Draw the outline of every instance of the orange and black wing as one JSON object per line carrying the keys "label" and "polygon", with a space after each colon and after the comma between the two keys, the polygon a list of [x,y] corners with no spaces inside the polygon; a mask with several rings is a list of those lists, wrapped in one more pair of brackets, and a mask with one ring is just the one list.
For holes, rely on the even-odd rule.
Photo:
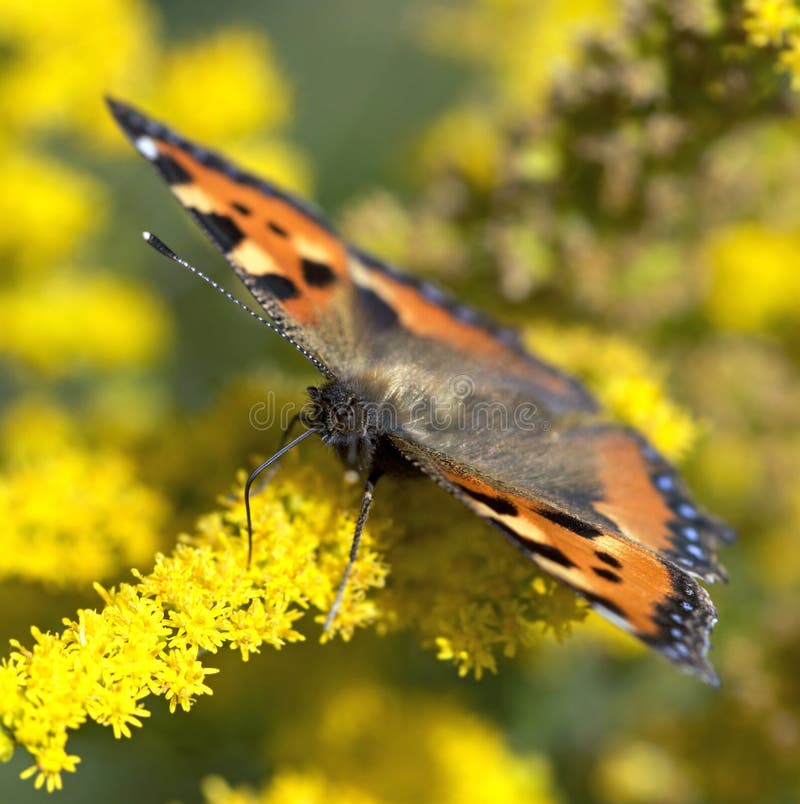
{"label": "orange and black wing", "polygon": [[637,541],[694,575],[708,582],[727,580],[727,575],[717,556],[718,545],[733,542],[734,532],[728,525],[704,511],[692,498],[686,486],[675,469],[639,434],[633,430],[614,427],[593,427],[570,434],[568,450],[578,453],[576,460],[589,460],[601,491],[598,499],[591,501],[591,508],[613,523],[620,534],[631,540]]}
{"label": "orange and black wing", "polygon": [[184,138],[171,129],[121,102],[107,101],[116,121],[136,148],[155,167],[175,195],[233,267],[236,273],[284,335],[328,373],[341,369],[356,340],[349,314],[353,305],[353,285],[349,273],[347,249],[317,211],[269,183],[242,170],[220,156]]}
{"label": "orange and black wing", "polygon": [[[597,411],[597,403],[578,381],[527,351],[514,331],[496,324],[472,308],[459,304],[435,285],[412,278],[356,248],[350,247],[352,275],[358,286],[368,290],[395,319],[397,328],[421,344],[433,345],[439,356],[450,354],[450,373],[472,370],[474,380],[482,370],[491,374],[502,372],[504,382],[555,414],[570,412],[592,413]],[[416,362],[425,365],[425,354],[418,347],[414,349]]]}
{"label": "orange and black wing", "polygon": [[278,187],[241,169],[223,157],[188,140],[165,125],[120,102],[108,100],[112,115],[135,147],[155,167],[175,195],[232,265],[235,271],[281,331],[326,373],[341,377],[357,359],[363,367],[390,352],[413,349],[416,359],[424,361],[427,343],[452,354],[454,365],[461,359],[496,370],[498,366],[529,395],[553,411],[597,409],[594,400],[578,382],[526,352],[512,331],[494,325],[471,309],[454,303],[435,286],[410,278],[341,240],[314,207]]}
{"label": "orange and black wing", "polygon": [[[659,477],[676,478],[658,462],[656,476],[650,475],[649,466],[625,465],[624,450],[615,464],[620,474],[611,479],[609,490],[603,495],[600,485],[569,487],[562,502],[546,488],[521,487],[519,481],[499,480],[477,466],[460,463],[449,455],[403,439],[395,439],[396,447],[411,461],[480,516],[492,523],[544,570],[582,595],[599,613],[679,665],[716,685],[717,678],[707,658],[710,634],[718,617],[708,594],[692,576],[698,569],[698,558],[690,571],[680,559],[695,542],[693,537],[677,546],[672,540],[676,516],[671,498],[666,501],[651,495],[647,487]],[[717,577],[722,573],[715,559],[708,552],[712,535],[704,531],[704,561]],[[728,538],[730,531],[708,521],[704,527],[718,527],[713,538]],[[597,433],[608,433],[610,440],[626,432],[613,428],[598,428]],[[692,520],[701,532],[700,515],[692,506]],[[549,465],[558,473],[565,465],[554,458]],[[683,495],[673,501],[678,505],[691,505]],[[591,433],[582,433],[582,440],[593,441]],[[611,448],[604,442],[600,449]]]}

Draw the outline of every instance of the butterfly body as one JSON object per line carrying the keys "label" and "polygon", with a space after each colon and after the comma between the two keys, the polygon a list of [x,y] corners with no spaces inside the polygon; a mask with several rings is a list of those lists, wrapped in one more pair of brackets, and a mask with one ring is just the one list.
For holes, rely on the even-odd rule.
{"label": "butterfly body", "polygon": [[299,418],[347,463],[367,473],[368,480],[359,523],[365,522],[376,480],[382,473],[415,471],[427,476],[504,534],[542,568],[574,589],[602,614],[682,667],[713,683],[717,678],[706,656],[716,612],[706,590],[696,582],[726,578],[715,554],[720,543],[732,541],[732,530],[695,504],[677,473],[638,432],[605,422],[592,395],[577,381],[528,352],[513,333],[456,302],[434,286],[407,276],[340,239],[316,209],[125,105],[110,100],[112,114],[135,146],[158,170],[174,194],[224,255],[273,323],[267,324],[293,345],[322,372],[325,382],[309,391],[309,402]]}

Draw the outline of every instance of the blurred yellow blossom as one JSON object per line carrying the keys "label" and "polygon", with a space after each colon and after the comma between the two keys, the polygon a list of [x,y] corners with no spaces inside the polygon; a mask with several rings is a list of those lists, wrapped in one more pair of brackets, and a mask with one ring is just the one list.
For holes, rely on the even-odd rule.
{"label": "blurred yellow blossom", "polygon": [[10,761],[13,756],[14,748],[14,743],[10,736],[0,729],[0,763],[4,763]]}
{"label": "blurred yellow blossom", "polygon": [[699,799],[684,766],[659,746],[642,741],[614,747],[606,753],[596,773],[598,786],[607,800],[627,804],[688,804]]}
{"label": "blurred yellow blossom", "polygon": [[420,163],[427,172],[432,173],[442,169],[455,169],[476,186],[482,188],[487,188],[497,181],[503,155],[504,143],[500,132],[486,111],[476,107],[454,108],[441,117],[425,135],[420,145]]}
{"label": "blurred yellow blossom", "polygon": [[794,0],[745,0],[746,15],[743,26],[747,33],[749,42],[757,47],[775,47],[779,49],[778,64],[790,75],[792,90],[800,90],[800,24],[800,10]]}
{"label": "blurred yellow blossom", "polygon": [[756,223],[734,224],[710,234],[706,244],[705,259],[711,275],[706,307],[711,320],[722,329],[744,332],[752,332],[767,329],[779,323],[800,318],[800,307],[797,302],[800,297],[800,233],[775,230]]}
{"label": "blurred yellow blossom", "polygon": [[19,464],[47,456],[68,447],[74,447],[78,442],[78,424],[66,411],[45,397],[30,395],[16,401],[13,405],[6,408],[0,421],[0,454],[4,460]]}
{"label": "blurred yellow blossom", "polygon": [[36,13],[31,13],[31,4],[23,0],[4,0],[0,5],[0,24],[4,45],[4,57],[0,74],[0,117],[4,122],[0,138],[18,130],[86,125],[93,131],[106,124],[104,111],[97,100],[111,88],[133,90],[144,85],[152,61],[156,24],[150,5],[140,0],[75,0],[69,3],[45,0],[36,5]]}
{"label": "blurred yellow blossom", "polygon": [[163,302],[135,283],[102,276],[91,276],[87,273],[58,273],[35,282],[22,283],[0,292],[0,320],[4,321],[0,334],[0,353],[45,374],[60,375],[85,367],[103,369],[154,361],[161,355],[171,336],[169,321]]}
{"label": "blurred yellow blossom", "polygon": [[746,0],[745,4],[746,16],[743,26],[751,43],[759,47],[784,44],[788,33],[800,24],[800,12],[794,0]]}
{"label": "blurred yellow blossom", "polygon": [[376,801],[429,801],[444,804],[518,804],[548,804],[555,801],[549,766],[543,758],[535,754],[519,755],[510,750],[499,731],[488,722],[464,710],[452,701],[405,693],[377,684],[363,682],[338,689],[324,704],[319,716],[292,725],[273,749],[281,761],[292,767],[305,768],[309,754],[317,759],[316,766],[309,769],[340,785],[351,785]]}
{"label": "blurred yellow blossom", "polygon": [[260,175],[269,176],[270,180],[280,187],[304,196],[311,196],[313,186],[312,173],[308,160],[301,150],[287,141],[272,138],[264,139],[256,139],[250,138],[236,143],[236,160],[246,169]]}
{"label": "blurred yellow blossom", "polygon": [[0,557],[0,577],[21,578],[59,588],[79,588],[99,578],[114,577],[121,569],[149,562],[157,545],[157,536],[166,518],[167,505],[161,494],[143,483],[130,459],[114,448],[99,448],[86,440],[85,423],[41,396],[29,396],[9,407],[0,421],[0,514],[6,523]]}
{"label": "blurred yellow blossom", "polygon": [[0,252],[4,260],[5,275],[31,271],[37,276],[52,269],[52,262],[66,257],[86,234],[104,223],[106,206],[101,188],[90,178],[74,171],[61,162],[33,154],[24,149],[16,149],[0,157],[0,173],[3,177],[3,191],[0,195],[0,220],[14,223],[0,227]]}
{"label": "blurred yellow blossom", "polygon": [[780,63],[789,73],[791,77],[791,85],[793,90],[800,90],[800,37],[796,35],[792,35],[789,39],[787,48],[783,50],[780,56]]}
{"label": "blurred yellow blossom", "polygon": [[303,772],[279,770],[262,790],[257,791],[244,787],[231,787],[219,776],[206,777],[202,784],[202,791],[206,804],[328,804],[333,801],[339,804],[378,804],[379,800],[351,785],[332,782],[316,772],[312,771]]}
{"label": "blurred yellow blossom", "polygon": [[603,335],[583,327],[555,328],[539,325],[529,330],[528,341],[543,357],[581,377],[597,395],[601,403],[614,416],[644,432],[655,446],[673,461],[684,456],[694,444],[701,431],[701,426],[692,416],[669,398],[664,379],[664,369],[643,350],[630,341],[618,336]]}
{"label": "blurred yellow blossom", "polygon": [[154,111],[168,116],[199,141],[209,143],[251,135],[260,129],[273,129],[286,121],[290,108],[290,94],[286,83],[277,68],[268,39],[259,33],[241,28],[230,28],[216,31],[213,35],[169,49],[159,70],[159,79],[154,85],[156,92],[152,99]]}
{"label": "blurred yellow blossom", "polygon": [[568,2],[548,0],[532,3],[527,0],[470,0],[453,6],[435,6],[427,11],[424,37],[435,49],[487,66],[490,70],[501,98],[514,110],[530,110],[543,98],[556,69],[569,63],[577,51],[576,45],[579,34],[609,29],[618,16],[618,4],[604,0],[572,0]]}
{"label": "blurred yellow blossom", "polygon": [[95,579],[111,577],[122,567],[147,562],[156,547],[156,536],[165,517],[166,507],[161,495],[142,484],[129,460],[113,450],[53,446],[35,458],[9,460],[0,479],[0,515],[4,522],[3,549],[0,553],[0,575],[44,582],[58,587],[85,585]]}

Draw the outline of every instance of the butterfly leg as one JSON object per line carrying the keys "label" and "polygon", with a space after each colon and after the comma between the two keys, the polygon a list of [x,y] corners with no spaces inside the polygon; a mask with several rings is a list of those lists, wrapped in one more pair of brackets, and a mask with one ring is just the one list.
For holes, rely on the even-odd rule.
{"label": "butterfly leg", "polygon": [[329,631],[342,600],[347,583],[357,556],[361,535],[367,520],[374,494],[374,489],[381,472],[372,470],[366,482],[362,499],[361,508],[356,524],[347,564],[341,580],[333,603],[328,613],[323,628],[325,632]]}

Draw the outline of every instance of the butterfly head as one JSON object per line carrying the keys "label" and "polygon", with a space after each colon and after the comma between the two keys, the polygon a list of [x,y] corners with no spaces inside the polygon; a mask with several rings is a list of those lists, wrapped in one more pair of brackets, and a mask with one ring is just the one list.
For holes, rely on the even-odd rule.
{"label": "butterfly head", "polygon": [[344,462],[363,469],[373,466],[376,452],[383,437],[391,428],[387,406],[368,401],[358,391],[341,381],[333,380],[322,386],[308,388],[309,402],[300,414],[304,425],[318,433],[324,442],[334,448]]}

